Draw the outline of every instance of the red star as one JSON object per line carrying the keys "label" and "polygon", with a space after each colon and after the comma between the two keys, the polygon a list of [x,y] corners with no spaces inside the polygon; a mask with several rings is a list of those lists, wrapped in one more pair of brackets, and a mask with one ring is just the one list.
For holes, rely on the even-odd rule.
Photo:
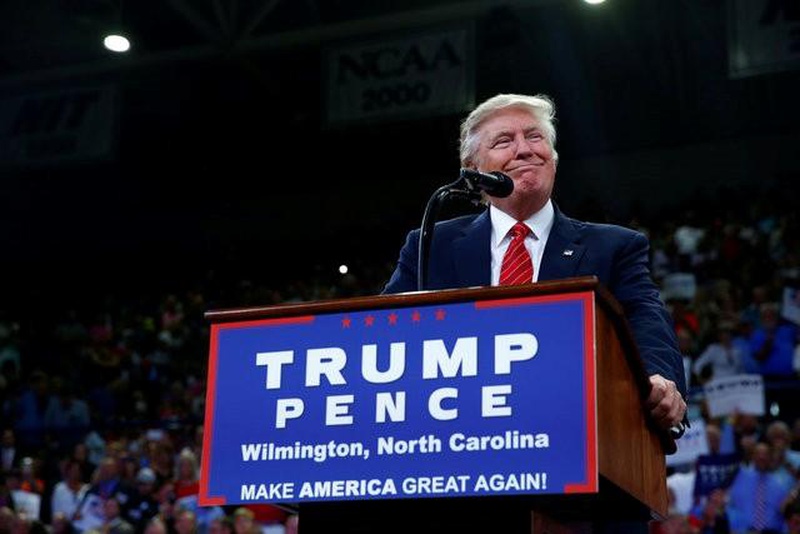
{"label": "red star", "polygon": [[396,313],[392,312],[388,317],[388,321],[390,325],[396,325],[397,323],[398,317]]}
{"label": "red star", "polygon": [[351,319],[348,317],[346,317],[342,319],[342,328],[350,328],[351,324]]}
{"label": "red star", "polygon": [[435,317],[437,321],[439,321],[444,320],[444,319],[446,315],[446,311],[443,309],[438,309],[437,311],[436,309]]}
{"label": "red star", "polygon": [[421,318],[421,315],[419,311],[414,311],[412,314],[412,322],[416,322],[416,323],[420,322]]}
{"label": "red star", "polygon": [[365,326],[370,327],[373,325],[375,319],[374,316],[370,315],[367,315],[364,320]]}

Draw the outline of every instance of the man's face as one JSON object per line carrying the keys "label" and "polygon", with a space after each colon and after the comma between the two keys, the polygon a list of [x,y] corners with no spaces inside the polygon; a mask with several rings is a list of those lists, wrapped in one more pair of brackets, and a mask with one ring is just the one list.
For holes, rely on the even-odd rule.
{"label": "man's face", "polygon": [[771,454],[769,446],[768,446],[759,442],[754,449],[753,454],[753,464],[756,469],[761,472],[769,472],[771,465]]}
{"label": "man's face", "polygon": [[234,521],[234,530],[236,534],[246,534],[252,530],[253,520],[248,517],[244,515],[236,515]]}
{"label": "man's face", "polygon": [[118,502],[114,499],[109,499],[104,502],[104,507],[105,517],[108,519],[114,519],[120,515],[120,511]]}
{"label": "man's face", "polygon": [[193,514],[186,511],[182,511],[178,516],[175,522],[175,531],[181,534],[190,533],[196,530],[196,527]]}
{"label": "man's face", "polygon": [[502,199],[492,198],[492,203],[505,211],[504,206],[524,205],[537,210],[543,206],[550,197],[554,185],[556,170],[556,162],[553,148],[536,118],[524,109],[508,108],[497,112],[485,121],[479,128],[481,138],[475,161],[479,170],[485,172],[500,171],[511,177],[514,183],[514,191],[509,197]]}
{"label": "man's face", "polygon": [[706,427],[706,434],[708,446],[710,450],[715,452],[719,450],[721,443],[721,432],[718,427],[710,425]]}

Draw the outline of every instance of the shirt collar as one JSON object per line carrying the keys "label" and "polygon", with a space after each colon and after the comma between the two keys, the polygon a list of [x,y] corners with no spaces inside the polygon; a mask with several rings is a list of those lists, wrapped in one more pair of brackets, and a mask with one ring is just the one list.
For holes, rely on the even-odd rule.
{"label": "shirt collar", "polygon": [[[548,199],[547,203],[538,211],[530,217],[523,221],[531,230],[534,239],[542,239],[550,233],[554,220],[554,208],[550,199]],[[489,205],[490,217],[493,232],[492,239],[492,246],[497,247],[506,236],[511,228],[516,224],[517,220],[493,205]]]}

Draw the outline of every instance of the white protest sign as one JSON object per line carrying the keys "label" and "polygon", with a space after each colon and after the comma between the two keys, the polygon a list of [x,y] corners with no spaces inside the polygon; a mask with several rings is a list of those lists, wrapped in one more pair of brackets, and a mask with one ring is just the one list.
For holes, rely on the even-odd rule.
{"label": "white protest sign", "polygon": [[765,406],[763,376],[756,374],[742,374],[715,379],[710,381],[704,385],[704,389],[710,417],[716,417],[733,414],[737,412],[760,416],[765,414]]}
{"label": "white protest sign", "polygon": [[11,493],[15,509],[18,514],[23,514],[30,519],[39,519],[40,514],[41,498],[38,494],[22,490],[13,490]]}
{"label": "white protest sign", "polygon": [[800,289],[785,287],[783,293],[781,312],[782,317],[796,324],[800,325]]}
{"label": "white protest sign", "polygon": [[675,453],[666,457],[666,466],[677,466],[694,462],[698,456],[709,453],[705,424],[702,419],[690,420],[690,425],[682,437],[676,440],[677,449]]}
{"label": "white protest sign", "polygon": [[697,285],[694,274],[688,273],[673,273],[664,277],[662,283],[662,300],[678,299],[691,301],[695,297]]}

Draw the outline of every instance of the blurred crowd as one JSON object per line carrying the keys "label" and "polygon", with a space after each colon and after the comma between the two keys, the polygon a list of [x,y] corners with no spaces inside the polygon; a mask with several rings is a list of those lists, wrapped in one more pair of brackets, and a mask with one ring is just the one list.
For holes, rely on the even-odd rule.
{"label": "blurred crowd", "polygon": [[[384,264],[351,267],[350,273],[265,283],[204,277],[203,282],[152,295],[112,296],[21,317],[11,309],[0,309],[0,534],[71,533],[290,533],[297,529],[298,515],[291,509],[268,505],[199,507],[197,501],[204,412],[208,325],[203,313],[211,309],[321,300],[379,293],[389,276],[393,257]],[[618,222],[645,232],[651,240],[652,271],[670,311],[685,360],[694,417],[702,422],[708,454],[669,467],[670,517],[653,523],[653,531],[662,533],[800,532],[799,472],[800,468],[800,347],[798,343],[800,260],[800,228],[791,202],[774,190],[740,199],[730,190],[671,216],[637,216]],[[737,412],[711,417],[703,388],[714,380],[748,374],[764,377],[764,413]],[[717,476],[710,484],[701,466],[713,465]]]}
{"label": "blurred crowd", "polygon": [[38,309],[19,319],[10,309],[0,311],[0,533],[25,534],[29,532],[90,533],[206,534],[279,534],[296,532],[298,516],[293,509],[267,505],[200,507],[197,502],[202,443],[209,325],[203,314],[208,310],[350,297],[378,293],[389,266],[382,270],[363,266],[358,279],[351,273],[316,274],[302,280],[287,281],[278,289],[239,279],[234,283],[205,275],[202,291],[187,286],[182,292],[128,297],[113,296],[56,310]]}
{"label": "blurred crowd", "polygon": [[[696,453],[668,463],[669,517],[652,525],[655,533],[800,533],[800,336],[800,228],[795,210],[786,190],[764,190],[756,194],[737,196],[730,194],[698,202],[706,210],[687,208],[674,218],[639,228],[651,235],[653,273],[670,310],[684,361],[690,393],[689,410],[697,435],[679,440],[679,451],[685,445]],[[739,384],[753,385],[752,376],[759,377],[763,393],[753,400],[743,387],[741,403],[732,403],[720,413],[711,386],[721,383],[730,388]]]}

